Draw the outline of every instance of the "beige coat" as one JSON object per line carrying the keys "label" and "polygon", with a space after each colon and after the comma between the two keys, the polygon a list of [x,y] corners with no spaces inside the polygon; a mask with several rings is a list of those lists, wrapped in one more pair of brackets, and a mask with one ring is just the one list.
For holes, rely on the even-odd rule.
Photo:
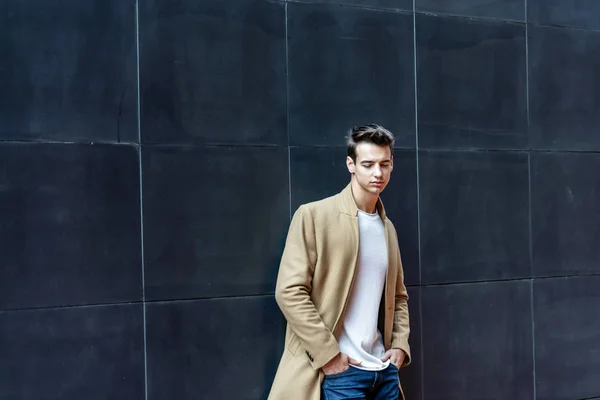
{"label": "beige coat", "polygon": [[[269,400],[319,400],[321,396],[321,385],[324,375],[321,368],[340,351],[337,340],[346,305],[353,283],[358,258],[359,238],[357,208],[349,184],[341,193],[323,200],[301,206],[293,216],[280,266],[275,295],[277,302],[287,321],[285,348],[269,396]],[[403,367],[410,363],[408,297],[403,280],[403,272],[396,231],[392,223],[387,219],[382,202],[378,201],[377,207],[385,225],[389,261],[385,287],[385,317],[383,338],[385,349],[396,348],[404,350],[407,354]]]}

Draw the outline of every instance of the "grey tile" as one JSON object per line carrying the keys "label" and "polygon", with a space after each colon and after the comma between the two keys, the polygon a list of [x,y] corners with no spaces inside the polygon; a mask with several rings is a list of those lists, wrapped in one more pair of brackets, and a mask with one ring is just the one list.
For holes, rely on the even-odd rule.
{"label": "grey tile", "polygon": [[137,141],[137,98],[135,20],[135,0],[61,0],[50,2],[39,0],[22,1],[14,0],[2,0],[0,4],[0,97],[0,139],[88,141]]}
{"label": "grey tile", "polygon": [[[397,231],[405,275],[405,284],[412,285],[419,283],[418,224],[416,175],[416,155],[414,151],[396,149],[394,153],[394,170],[389,184],[381,196],[389,218],[394,224]],[[350,181],[350,175],[347,169],[345,161],[347,154],[346,148],[292,148],[290,152],[292,209],[294,211],[302,204],[324,198],[339,193]]]}
{"label": "grey tile", "polygon": [[271,147],[144,147],[142,151],[143,179],[145,271],[146,295],[148,299],[173,299],[265,293],[273,291],[290,217],[287,149]]}
{"label": "grey tile", "polygon": [[533,399],[533,354],[530,292],[532,283],[525,281],[504,282],[426,287],[422,288],[422,313],[424,356],[424,400],[459,400],[503,399],[528,400]]}
{"label": "grey tile", "polygon": [[529,22],[543,24],[569,26],[592,29],[600,29],[600,3],[595,0],[572,0],[568,1],[560,0],[528,0],[528,18]]}
{"label": "grey tile", "polygon": [[0,260],[0,309],[85,304],[142,300],[139,186],[139,159],[135,147],[127,145],[40,144],[6,144],[0,144]]}
{"label": "grey tile", "polygon": [[534,284],[536,378],[537,394],[539,399],[551,400],[596,399],[600,394],[600,382],[597,378],[600,367],[600,320],[597,313],[600,308],[600,276],[537,280]]}
{"label": "grey tile", "polygon": [[416,12],[429,12],[474,17],[500,19],[504,20],[525,21],[525,0],[456,0],[452,1],[442,0],[415,0]]}
{"label": "grey tile", "polygon": [[335,4],[366,8],[374,8],[398,10],[413,11],[413,0],[286,0],[290,3],[295,2],[312,3]]}
{"label": "grey tile", "polygon": [[352,126],[373,122],[387,127],[397,136],[397,147],[415,148],[414,99],[413,21],[412,14],[331,5],[288,3],[289,66],[289,118],[290,142],[294,145],[344,145],[343,137]]}
{"label": "grey tile", "polygon": [[142,139],[144,143],[263,144],[287,144],[286,119],[286,68],[285,7],[283,3],[260,0],[206,0],[202,1],[188,0],[177,1],[159,0],[140,1],[140,55]]}
{"label": "grey tile", "polygon": [[532,154],[532,222],[533,268],[535,276],[569,275],[573,274],[600,273],[600,250],[597,245],[600,241],[600,177],[600,155],[580,153],[553,154]]}
{"label": "grey tile", "polygon": [[421,287],[408,287],[409,302],[408,300],[411,330],[409,340],[411,351],[412,360],[409,366],[401,369],[399,375],[402,388],[406,398],[412,400],[423,400],[422,385],[422,368],[423,364],[422,355],[422,346],[421,335],[422,331],[420,310],[421,296]]}
{"label": "grey tile", "polygon": [[600,32],[584,31],[560,28],[530,26],[529,31],[530,84],[530,98],[531,144],[533,148],[549,149],[600,150],[600,137],[597,133],[600,128],[600,95]]}
{"label": "grey tile", "polygon": [[527,132],[526,55],[525,24],[485,21],[459,18],[416,15],[419,136],[419,146],[426,148],[453,148],[518,149],[526,148],[528,144]]}
{"label": "grey tile", "polygon": [[86,400],[144,400],[144,346],[142,305],[126,305],[0,312],[0,399],[37,400],[41,399]]}
{"label": "grey tile", "polygon": [[258,297],[159,303],[148,304],[147,311],[148,380],[148,400],[234,399],[245,400],[266,399],[274,377],[284,343],[285,322],[273,297]]}
{"label": "grey tile", "polygon": [[528,159],[526,153],[490,152],[423,152],[419,158],[420,180],[422,283],[457,282],[514,278],[530,276]]}

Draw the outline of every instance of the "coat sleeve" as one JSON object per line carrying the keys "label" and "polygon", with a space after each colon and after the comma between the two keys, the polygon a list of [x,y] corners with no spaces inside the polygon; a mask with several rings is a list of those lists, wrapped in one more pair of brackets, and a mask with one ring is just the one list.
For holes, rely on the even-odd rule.
{"label": "coat sleeve", "polygon": [[312,280],[317,259],[317,254],[314,221],[310,209],[302,205],[296,212],[292,219],[280,265],[277,281],[275,294],[276,300],[289,325],[300,341],[314,369],[319,369],[337,355],[340,351],[336,338],[323,322],[311,298]]}
{"label": "coat sleeve", "polygon": [[[395,299],[395,306],[392,336],[391,348],[397,348],[403,350],[406,354],[402,367],[411,364],[411,354],[409,342],[410,328],[409,322],[408,295],[404,282],[404,277],[403,268],[401,260],[401,255],[399,249],[397,251],[397,261],[398,259]],[[396,235],[396,242],[398,239],[394,228],[394,232]]]}

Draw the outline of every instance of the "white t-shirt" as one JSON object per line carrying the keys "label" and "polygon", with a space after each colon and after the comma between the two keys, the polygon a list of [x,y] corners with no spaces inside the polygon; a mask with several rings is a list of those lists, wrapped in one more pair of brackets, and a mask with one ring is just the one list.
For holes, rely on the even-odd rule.
{"label": "white t-shirt", "polygon": [[385,352],[382,336],[378,329],[378,317],[381,298],[384,287],[388,265],[388,258],[384,224],[378,213],[370,214],[358,210],[359,238],[359,257],[353,290],[349,295],[347,309],[339,339],[340,350],[351,357],[363,362],[358,368],[368,370],[382,370],[388,367],[390,361],[382,362],[380,359]]}

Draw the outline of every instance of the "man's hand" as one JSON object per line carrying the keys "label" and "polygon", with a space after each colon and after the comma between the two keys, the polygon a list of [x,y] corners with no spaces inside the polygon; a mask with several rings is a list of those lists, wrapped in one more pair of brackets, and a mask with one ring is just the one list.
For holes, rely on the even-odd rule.
{"label": "man's hand", "polygon": [[332,359],[326,364],[322,368],[325,375],[331,375],[340,373],[344,372],[348,369],[350,364],[355,365],[360,365],[361,361],[356,360],[341,352]]}
{"label": "man's hand", "polygon": [[381,359],[381,360],[385,362],[385,361],[390,360],[392,364],[394,364],[398,370],[401,367],[404,361],[406,354],[403,350],[394,348],[387,351],[385,353]]}

